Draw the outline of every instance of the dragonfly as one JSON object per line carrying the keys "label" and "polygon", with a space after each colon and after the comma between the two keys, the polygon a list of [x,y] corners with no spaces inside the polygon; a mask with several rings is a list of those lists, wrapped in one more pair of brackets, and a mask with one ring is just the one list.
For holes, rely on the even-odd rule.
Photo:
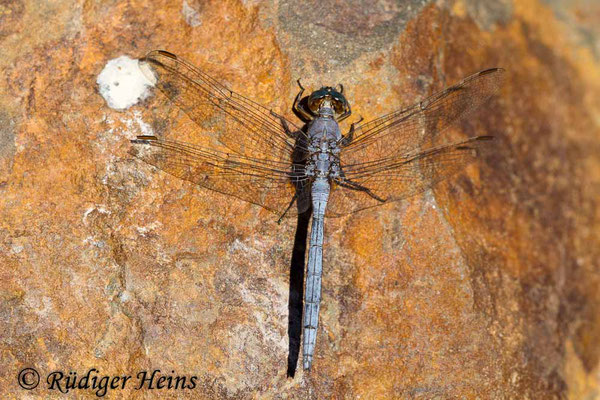
{"label": "dragonfly", "polygon": [[217,140],[200,140],[201,144],[170,140],[154,135],[142,135],[133,140],[130,154],[172,175],[201,187],[261,206],[282,218],[312,211],[310,240],[306,273],[304,305],[302,324],[303,368],[308,371],[312,366],[317,336],[323,267],[324,217],[338,217],[408,198],[424,191],[461,170],[476,159],[490,143],[494,136],[482,135],[452,141],[448,127],[467,118],[472,112],[491,98],[501,88],[504,72],[502,68],[487,69],[476,73],[455,84],[412,105],[364,123],[361,119],[351,124],[347,133],[343,135],[338,124],[352,114],[341,84],[335,87],[324,86],[307,95],[299,79],[299,90],[291,108],[302,124],[298,126],[285,117],[258,103],[237,93],[182,58],[163,50],[154,50],[139,60],[141,69],[147,77],[166,97],[192,120],[194,138],[212,138]]}

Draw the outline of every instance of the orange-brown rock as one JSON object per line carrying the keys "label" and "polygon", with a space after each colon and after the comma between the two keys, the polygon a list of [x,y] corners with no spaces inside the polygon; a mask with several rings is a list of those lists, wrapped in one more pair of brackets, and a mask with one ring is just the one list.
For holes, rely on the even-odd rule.
{"label": "orange-brown rock", "polygon": [[[142,370],[197,377],[195,390],[136,390],[134,385],[108,390],[107,398],[157,398],[570,399],[599,398],[600,382],[600,5],[582,1],[366,1],[170,1],[44,2],[0,1],[0,317],[0,393],[2,398],[59,398],[61,393],[47,388],[46,376],[55,370],[82,375],[94,367],[103,375],[135,375]],[[201,190],[135,160],[128,154],[129,140],[139,134],[142,103],[120,112],[110,109],[98,92],[95,79],[108,61],[124,54],[136,58],[158,47],[182,56],[249,97],[289,116],[298,77],[309,87],[342,82],[355,115],[369,119],[411,103],[478,70],[499,66],[508,70],[505,83],[498,97],[456,129],[456,138],[479,134],[496,135],[494,151],[455,177],[410,200],[326,222],[321,321],[313,370],[287,378],[289,268],[295,229],[293,219],[278,226],[275,217],[261,208]],[[34,367],[41,375],[40,385],[28,392],[16,382],[20,370]],[[68,392],[78,398],[96,398],[93,389]]]}

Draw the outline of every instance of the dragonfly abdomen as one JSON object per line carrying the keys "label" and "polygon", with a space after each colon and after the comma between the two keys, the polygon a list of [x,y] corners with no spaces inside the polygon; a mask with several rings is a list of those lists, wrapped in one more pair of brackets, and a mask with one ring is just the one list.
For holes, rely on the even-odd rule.
{"label": "dragonfly abdomen", "polygon": [[303,363],[304,369],[310,369],[315,348],[318,324],[319,307],[321,298],[322,258],[323,238],[323,226],[325,212],[329,195],[330,187],[328,180],[325,178],[316,178],[312,186],[313,217],[311,231],[311,237],[308,260],[305,294],[303,345]]}

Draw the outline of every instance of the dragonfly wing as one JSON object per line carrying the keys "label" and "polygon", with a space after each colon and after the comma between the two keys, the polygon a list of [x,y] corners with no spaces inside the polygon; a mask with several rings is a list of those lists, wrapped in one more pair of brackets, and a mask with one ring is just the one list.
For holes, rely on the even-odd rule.
{"label": "dragonfly wing", "polygon": [[[285,159],[298,146],[296,140],[300,134],[306,136],[294,124],[263,106],[232,91],[188,62],[166,51],[154,50],[140,60],[142,70],[151,82],[155,82],[156,86],[200,127],[217,134],[220,142],[237,154],[260,159]],[[289,132],[295,132],[295,137]]]}
{"label": "dragonfly wing", "polygon": [[306,199],[310,194],[310,182],[304,174],[304,165],[272,160],[257,159],[237,154],[232,154],[208,148],[170,140],[161,140],[154,136],[139,136],[133,143],[130,154],[172,175],[211,190],[241,199],[248,202],[259,205],[281,215],[297,192],[296,206],[290,209],[289,216],[306,211],[310,203]]}
{"label": "dragonfly wing", "polygon": [[[421,152],[385,158],[380,160],[351,165],[342,165],[342,169],[345,179],[355,188],[336,186],[328,204],[329,216],[338,216],[396,201],[415,195],[429,188],[433,185],[457,173],[476,158],[490,144],[491,136],[478,136],[459,142],[430,148]],[[360,188],[367,188],[368,192]]]}
{"label": "dragonfly wing", "polygon": [[452,142],[443,135],[447,127],[469,115],[473,111],[484,103],[495,93],[499,90],[503,80],[504,70],[500,68],[495,68],[482,71],[468,77],[461,82],[429,97],[405,109],[391,113],[356,127],[353,141],[346,147],[343,153],[343,160],[346,165],[351,165],[380,160],[395,156],[411,153],[428,147]]}

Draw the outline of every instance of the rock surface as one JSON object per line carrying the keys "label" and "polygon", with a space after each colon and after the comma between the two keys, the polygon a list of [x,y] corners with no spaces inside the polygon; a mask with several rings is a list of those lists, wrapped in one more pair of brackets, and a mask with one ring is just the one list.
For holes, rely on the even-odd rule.
{"label": "rock surface", "polygon": [[[63,0],[54,2],[18,1],[0,2],[0,220],[0,315],[2,319],[0,381],[1,398],[59,398],[61,394],[46,388],[46,376],[53,371],[85,373],[95,367],[101,375],[134,375],[143,370],[198,377],[195,390],[135,390],[135,385],[109,390],[108,398],[220,398],[600,399],[600,5],[582,0],[424,1],[361,0],[345,1],[124,1],[82,2]],[[456,131],[458,137],[482,133],[496,135],[495,151],[450,180],[411,200],[326,222],[323,299],[314,370],[286,378],[289,267],[295,228],[293,219],[278,226],[271,214],[259,208],[193,187],[129,157],[129,140],[144,130],[143,103],[122,111],[111,110],[97,91],[96,78],[107,62],[123,55],[138,57],[157,47],[185,57],[239,92],[289,116],[298,76],[310,87],[343,82],[355,114],[369,119],[411,103],[478,70],[502,65],[508,72],[501,94]],[[17,374],[28,366],[40,372],[40,386],[27,392],[18,385]],[[74,397],[96,398],[93,390],[81,390]]]}

